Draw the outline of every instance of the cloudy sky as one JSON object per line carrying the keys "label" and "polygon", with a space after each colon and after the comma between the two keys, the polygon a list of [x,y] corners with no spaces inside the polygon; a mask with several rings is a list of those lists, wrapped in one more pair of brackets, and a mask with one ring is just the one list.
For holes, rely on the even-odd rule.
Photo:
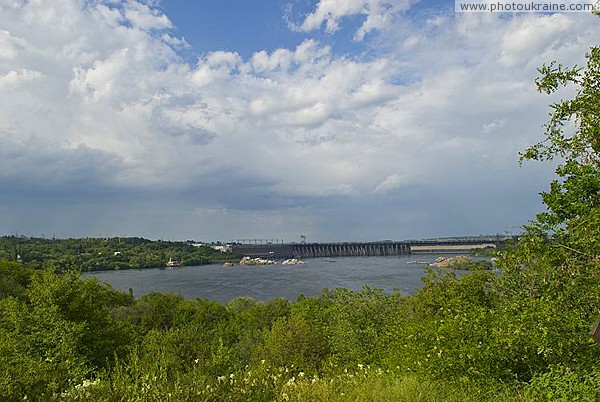
{"label": "cloudy sky", "polygon": [[581,13],[545,14],[455,14],[453,2],[425,0],[161,0],[0,0],[0,234],[65,237],[122,235],[169,239],[228,240],[242,238],[278,238],[298,242],[302,233],[310,241],[358,241],[514,232],[542,209],[539,195],[553,176],[553,166],[528,162],[519,168],[518,152],[541,138],[552,98],[537,92],[534,83],[539,65],[555,59],[566,65],[583,64],[585,51],[599,42],[600,18]]}

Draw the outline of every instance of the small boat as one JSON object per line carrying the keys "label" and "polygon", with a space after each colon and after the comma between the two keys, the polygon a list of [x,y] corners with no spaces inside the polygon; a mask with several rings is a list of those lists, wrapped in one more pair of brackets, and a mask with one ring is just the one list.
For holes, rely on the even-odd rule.
{"label": "small boat", "polygon": [[178,267],[181,266],[181,262],[176,260],[174,260],[171,258],[169,258],[169,260],[166,265],[166,266],[170,268],[174,267]]}

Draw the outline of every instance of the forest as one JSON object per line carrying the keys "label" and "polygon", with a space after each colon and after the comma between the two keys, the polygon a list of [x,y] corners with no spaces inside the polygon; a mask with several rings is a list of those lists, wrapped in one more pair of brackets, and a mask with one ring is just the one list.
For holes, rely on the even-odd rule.
{"label": "forest", "polygon": [[[526,225],[518,243],[496,254],[498,271],[473,269],[469,274],[457,276],[450,270],[428,268],[419,292],[410,296],[367,288],[357,292],[341,289],[327,290],[317,297],[259,302],[249,298],[236,298],[224,305],[203,299],[187,300],[175,294],[149,294],[136,299],[89,278],[82,281],[77,270],[65,270],[70,263],[49,263],[40,256],[22,263],[6,259],[0,262],[0,399],[8,401],[440,401],[600,401],[600,348],[589,334],[600,310],[600,48],[590,48],[585,68],[569,68],[553,63],[541,67],[537,85],[541,93],[552,93],[565,86],[573,89],[574,97],[553,104],[543,141],[522,152],[522,160],[559,161],[555,179],[541,197],[547,209]],[[51,258],[61,261],[60,253]]]}
{"label": "forest", "polygon": [[78,239],[50,239],[12,235],[0,237],[0,259],[19,261],[30,267],[38,269],[47,268],[62,270],[94,271],[120,269],[140,269],[165,267],[169,260],[177,261],[182,266],[195,266],[232,259],[239,259],[239,256],[218,251],[207,245],[194,245],[193,241],[182,242],[158,240],[154,241],[139,237],[84,238]]}

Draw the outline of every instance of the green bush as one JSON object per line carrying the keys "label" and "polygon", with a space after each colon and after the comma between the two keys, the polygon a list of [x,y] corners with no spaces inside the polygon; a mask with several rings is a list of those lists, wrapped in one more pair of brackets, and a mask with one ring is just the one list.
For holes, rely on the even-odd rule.
{"label": "green bush", "polygon": [[548,371],[537,373],[533,378],[531,382],[525,389],[525,395],[529,400],[536,401],[554,401],[558,402],[587,401],[596,401],[600,400],[600,372],[597,367],[594,371],[584,372],[580,370],[574,370],[561,365],[556,366],[551,366]]}

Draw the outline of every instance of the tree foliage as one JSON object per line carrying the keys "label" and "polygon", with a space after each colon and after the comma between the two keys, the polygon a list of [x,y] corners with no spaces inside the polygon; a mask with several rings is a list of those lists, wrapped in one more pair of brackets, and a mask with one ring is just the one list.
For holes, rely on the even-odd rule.
{"label": "tree foliage", "polygon": [[91,238],[77,239],[60,239],[32,238],[20,236],[5,236],[0,238],[0,256],[10,260],[22,262],[33,268],[76,269],[82,271],[121,269],[136,269],[165,267],[170,258],[188,266],[208,264],[208,263],[237,257],[229,253],[223,253],[206,246],[194,246],[191,241],[186,242],[164,241],[153,241],[138,237]]}

